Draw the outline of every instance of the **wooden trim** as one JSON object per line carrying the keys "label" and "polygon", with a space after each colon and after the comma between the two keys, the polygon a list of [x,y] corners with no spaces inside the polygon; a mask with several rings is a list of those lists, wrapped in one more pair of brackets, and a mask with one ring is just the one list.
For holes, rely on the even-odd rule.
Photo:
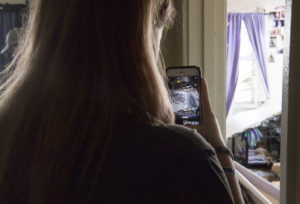
{"label": "wooden trim", "polygon": [[203,66],[203,13],[203,0],[188,0],[188,5],[187,3],[188,9],[188,22],[187,29],[188,37],[187,41],[188,49],[188,63],[189,65],[193,65],[201,67],[202,71],[204,71]]}
{"label": "wooden trim", "polygon": [[285,28],[287,33],[286,38],[285,36],[286,41],[284,59],[283,96],[282,128],[281,147],[281,198],[280,203],[285,204],[295,204],[300,202],[300,159],[300,131],[299,127],[300,121],[300,110],[299,106],[300,96],[299,92],[300,82],[299,78],[300,76],[299,65],[300,61],[299,56],[300,43],[299,39],[300,29],[300,2],[297,0],[286,0],[286,24]]}
{"label": "wooden trim", "polygon": [[227,5],[227,0],[188,0],[188,24],[187,29],[188,37],[187,41],[188,57],[188,64],[202,67],[203,75],[207,80],[212,107],[217,118],[218,118],[221,130],[225,140],[226,132],[226,49]]}
{"label": "wooden trim", "polygon": [[207,80],[209,89],[209,93],[213,109],[219,121],[220,126],[223,134],[224,139],[226,140],[226,63],[227,25],[227,0],[204,0],[204,5],[203,9],[204,15],[204,50],[203,54],[204,70],[204,75]]}

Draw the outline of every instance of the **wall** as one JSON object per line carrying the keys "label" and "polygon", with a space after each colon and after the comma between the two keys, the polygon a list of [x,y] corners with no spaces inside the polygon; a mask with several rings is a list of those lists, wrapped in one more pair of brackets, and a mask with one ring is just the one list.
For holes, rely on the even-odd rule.
{"label": "wall", "polygon": [[267,13],[268,12],[274,9],[275,7],[284,5],[285,4],[285,0],[242,0],[228,0],[228,11],[231,12],[256,12],[260,11],[261,13],[264,9]]}
{"label": "wall", "polygon": [[183,1],[179,0],[175,0],[174,2],[176,10],[176,18],[175,18],[173,26],[169,29],[165,30],[164,36],[162,40],[161,45],[162,55],[163,55],[166,67],[175,66],[180,66],[187,65],[187,47],[185,46],[186,40],[185,41],[186,36],[186,32],[183,30],[186,30],[185,25],[186,27],[186,1],[184,0]]}

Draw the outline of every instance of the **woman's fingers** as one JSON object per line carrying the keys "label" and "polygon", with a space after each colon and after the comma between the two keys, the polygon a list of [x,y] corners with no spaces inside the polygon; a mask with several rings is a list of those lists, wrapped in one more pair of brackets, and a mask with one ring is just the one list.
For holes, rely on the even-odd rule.
{"label": "woman's fingers", "polygon": [[202,107],[203,119],[205,119],[205,117],[214,116],[214,115],[211,105],[208,93],[208,89],[206,81],[203,77],[201,80],[201,99],[200,99]]}
{"label": "woman's fingers", "polygon": [[[206,81],[203,77],[201,80],[201,90],[200,96],[201,94],[200,100],[202,112],[201,110],[202,117],[201,115],[201,122],[200,126],[198,125],[185,125],[188,127],[194,129],[196,129],[202,136],[207,137],[207,132],[210,132],[215,131],[217,125],[215,125],[215,117],[211,107],[211,105],[208,93],[208,89]],[[210,130],[212,126],[213,126],[213,130]]]}

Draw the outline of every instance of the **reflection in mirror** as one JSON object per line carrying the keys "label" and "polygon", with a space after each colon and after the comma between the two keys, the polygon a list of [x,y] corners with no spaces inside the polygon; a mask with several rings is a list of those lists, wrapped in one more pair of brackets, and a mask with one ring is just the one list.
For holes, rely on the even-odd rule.
{"label": "reflection in mirror", "polygon": [[[287,23],[286,14],[285,0],[267,0],[263,1],[255,0],[251,1],[233,0],[228,0],[228,25],[227,48],[227,113],[226,128],[228,143],[235,155],[236,161],[248,168],[247,179],[257,184],[255,187],[259,189],[272,203],[279,203],[280,193],[280,156],[282,128],[281,129],[282,113],[282,97],[284,64],[284,60],[287,54],[285,51],[285,41],[289,37],[286,32]],[[262,182],[256,183],[256,179],[263,179]]]}
{"label": "reflection in mirror", "polygon": [[1,15],[0,22],[0,72],[4,70],[11,61],[13,57],[14,52],[18,44],[20,37],[20,32],[22,25],[24,21],[24,17],[26,10],[26,6],[25,1],[2,1],[4,0],[0,1],[0,17]]}

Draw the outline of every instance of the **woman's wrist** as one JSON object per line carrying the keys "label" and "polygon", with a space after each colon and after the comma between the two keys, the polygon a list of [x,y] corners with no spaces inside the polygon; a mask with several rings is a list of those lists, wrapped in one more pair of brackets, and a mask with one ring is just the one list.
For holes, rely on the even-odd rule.
{"label": "woman's wrist", "polygon": [[232,159],[233,160],[234,160],[234,156],[230,150],[225,146],[219,146],[214,148],[217,155],[224,154],[229,155]]}
{"label": "woman's wrist", "polygon": [[226,145],[224,141],[220,141],[216,142],[217,141],[213,141],[209,142],[214,149],[220,147],[226,147]]}
{"label": "woman's wrist", "polygon": [[[223,168],[224,169],[228,169],[228,171],[227,171],[228,173],[230,169],[233,173],[234,171],[233,159],[233,154],[231,152],[228,148],[224,146],[219,146],[221,147],[216,147],[215,149],[217,157],[220,163]],[[226,174],[225,170],[224,171]]]}

